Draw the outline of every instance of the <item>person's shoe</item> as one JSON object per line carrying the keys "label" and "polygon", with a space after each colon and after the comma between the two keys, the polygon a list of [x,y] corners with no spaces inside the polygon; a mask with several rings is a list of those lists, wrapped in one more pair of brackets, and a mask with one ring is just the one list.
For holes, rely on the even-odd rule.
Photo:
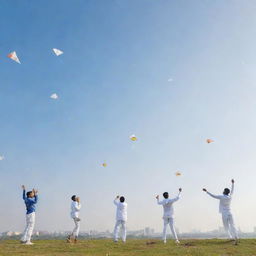
{"label": "person's shoe", "polygon": [[234,245],[238,245],[238,239],[235,239],[234,241]]}
{"label": "person's shoe", "polygon": [[78,241],[77,238],[75,238],[74,241],[75,245]]}
{"label": "person's shoe", "polygon": [[166,244],[166,240],[163,240],[164,244]]}
{"label": "person's shoe", "polygon": [[72,242],[70,234],[67,238],[66,242],[69,243],[71,243]]}
{"label": "person's shoe", "polygon": [[23,244],[27,242],[27,241],[20,240],[20,243]]}
{"label": "person's shoe", "polygon": [[32,241],[28,241],[23,244],[28,245],[33,245],[35,243],[30,242]]}
{"label": "person's shoe", "polygon": [[119,241],[115,239],[114,242],[115,243],[117,243]]}
{"label": "person's shoe", "polygon": [[177,245],[180,244],[180,241],[177,239],[175,242]]}

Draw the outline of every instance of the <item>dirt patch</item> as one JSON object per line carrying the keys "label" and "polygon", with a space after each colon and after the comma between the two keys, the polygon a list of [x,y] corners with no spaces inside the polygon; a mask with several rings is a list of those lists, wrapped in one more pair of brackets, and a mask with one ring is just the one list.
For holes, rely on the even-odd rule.
{"label": "dirt patch", "polygon": [[145,245],[153,245],[157,243],[153,241],[149,241],[145,243],[147,244]]}
{"label": "dirt patch", "polygon": [[183,246],[188,247],[196,247],[194,243],[188,242],[186,243],[184,243]]}

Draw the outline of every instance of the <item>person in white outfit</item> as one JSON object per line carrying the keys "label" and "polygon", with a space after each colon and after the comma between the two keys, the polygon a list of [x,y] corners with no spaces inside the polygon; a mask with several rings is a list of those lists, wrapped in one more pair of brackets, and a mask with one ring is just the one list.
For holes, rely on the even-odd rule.
{"label": "person in white outfit", "polygon": [[222,215],[222,219],[224,227],[230,238],[235,241],[235,244],[237,244],[238,240],[237,230],[236,230],[234,222],[232,213],[231,212],[231,203],[232,197],[234,190],[234,181],[232,178],[231,183],[232,183],[231,192],[229,188],[225,188],[222,195],[214,195],[207,191],[207,189],[203,188],[204,193],[205,192],[212,197],[219,200],[219,211]]}
{"label": "person in white outfit", "polygon": [[118,195],[114,201],[115,206],[116,204],[116,222],[114,230],[114,241],[117,242],[118,242],[118,236],[120,225],[122,229],[122,241],[125,242],[126,242],[126,232],[127,214],[127,202],[126,204],[125,199],[122,195],[120,198]]}
{"label": "person in white outfit", "polygon": [[79,233],[80,227],[80,223],[81,219],[79,218],[79,214],[81,207],[80,198],[75,195],[74,194],[71,198],[72,201],[71,206],[71,217],[73,220],[75,224],[75,226],[72,233],[68,236],[67,241],[67,242],[71,243],[73,239],[74,243],[77,243],[77,241]]}
{"label": "person in white outfit", "polygon": [[159,201],[159,195],[156,196],[157,201],[158,205],[162,205],[163,207],[163,212],[164,210],[163,217],[164,226],[163,229],[163,240],[165,244],[166,242],[166,237],[167,229],[168,225],[169,225],[174,238],[175,238],[175,241],[177,244],[180,243],[177,236],[174,224],[174,214],[173,203],[179,200],[182,189],[180,188],[179,187],[179,192],[177,196],[175,198],[171,199],[170,200],[168,192],[164,192],[163,195],[164,199],[161,201]]}
{"label": "person in white outfit", "polygon": [[22,185],[23,193],[23,199],[26,206],[26,226],[23,234],[21,239],[21,243],[23,243],[27,245],[33,245],[33,243],[31,241],[31,237],[33,233],[35,222],[35,209],[36,211],[35,205],[37,204],[38,198],[38,194],[37,196],[38,191],[34,189],[33,190],[26,193],[26,190],[24,185]]}

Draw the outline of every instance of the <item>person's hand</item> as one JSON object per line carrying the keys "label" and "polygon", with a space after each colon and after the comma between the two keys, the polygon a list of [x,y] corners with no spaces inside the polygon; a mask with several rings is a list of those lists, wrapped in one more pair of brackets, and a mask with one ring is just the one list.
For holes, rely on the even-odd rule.
{"label": "person's hand", "polygon": [[233,185],[235,183],[234,179],[232,179],[231,182]]}
{"label": "person's hand", "polygon": [[32,192],[33,190],[34,195],[37,195],[38,191],[38,190],[33,189]]}
{"label": "person's hand", "polygon": [[25,186],[23,185],[22,184],[22,189],[25,190]]}
{"label": "person's hand", "polygon": [[159,195],[158,196],[157,194],[156,199],[159,199]]}
{"label": "person's hand", "polygon": [[116,199],[119,199],[120,196],[118,195],[117,194]]}
{"label": "person's hand", "polygon": [[80,197],[76,197],[76,200],[79,204],[80,202]]}
{"label": "person's hand", "polygon": [[207,192],[207,189],[203,188],[203,191],[206,192]]}
{"label": "person's hand", "polygon": [[182,188],[179,188],[179,192],[182,192]]}

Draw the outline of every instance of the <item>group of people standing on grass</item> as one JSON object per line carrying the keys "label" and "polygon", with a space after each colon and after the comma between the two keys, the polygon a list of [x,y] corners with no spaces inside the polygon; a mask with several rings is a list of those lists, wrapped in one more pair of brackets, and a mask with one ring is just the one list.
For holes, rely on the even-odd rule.
{"label": "group of people standing on grass", "polygon": [[[232,183],[231,190],[229,188],[225,188],[222,195],[215,195],[209,192],[204,188],[202,190],[212,197],[219,200],[219,211],[222,215],[223,224],[226,231],[230,238],[237,244],[238,240],[238,237],[230,207],[233,193],[234,191],[234,181],[232,178],[231,183]],[[23,192],[23,199],[26,206],[26,227],[22,237],[21,242],[27,245],[32,245],[31,238],[33,232],[35,221],[35,206],[38,201],[38,191],[34,189],[26,193],[25,186],[22,186]],[[174,221],[174,211],[173,204],[179,200],[182,190],[180,187],[178,194],[175,198],[169,198],[169,193],[164,191],[163,196],[163,200],[159,201],[159,195],[156,196],[157,204],[163,206],[163,242],[166,243],[166,236],[168,224],[170,227],[170,229],[177,245],[180,243],[175,230]],[[118,242],[120,226],[122,231],[122,235],[121,237],[123,242],[126,243],[126,234],[127,212],[127,204],[125,201],[125,197],[121,196],[117,196],[114,201],[114,205],[116,206],[116,221],[114,229],[114,242]],[[79,235],[80,223],[79,213],[81,208],[80,198],[75,195],[71,196],[71,218],[73,219],[75,226],[71,234],[67,237],[67,242],[72,243],[76,243]]]}

